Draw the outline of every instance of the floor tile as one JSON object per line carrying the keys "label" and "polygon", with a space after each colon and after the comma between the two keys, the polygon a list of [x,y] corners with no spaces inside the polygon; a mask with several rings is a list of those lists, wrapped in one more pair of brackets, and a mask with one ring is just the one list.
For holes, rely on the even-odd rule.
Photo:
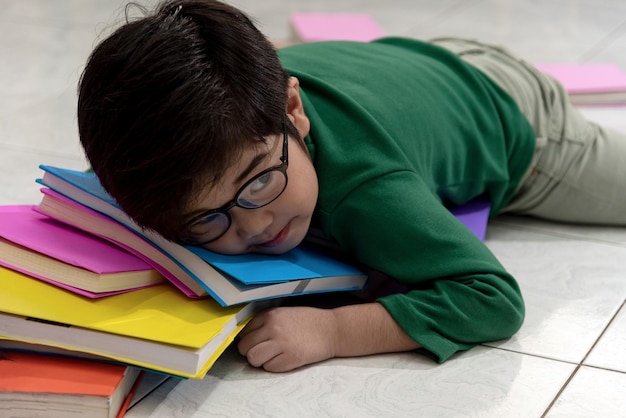
{"label": "floor tile", "polygon": [[609,327],[585,360],[584,364],[626,373],[626,305],[623,305]]}
{"label": "floor tile", "polygon": [[232,348],[221,358],[204,380],[171,381],[126,414],[128,418],[146,416],[162,417],[217,416],[257,417],[405,417],[423,416],[428,417],[540,417],[576,366],[560,362],[494,349],[479,347],[440,366],[415,354],[403,354],[351,359],[337,359],[289,373],[274,374],[251,368]]}
{"label": "floor tile", "polygon": [[[488,226],[486,243],[502,263],[518,279],[526,304],[526,319],[520,331],[509,340],[492,344],[499,347],[521,352],[566,361],[581,362],[626,298],[626,248],[603,243],[578,240],[544,231],[516,228],[498,224]],[[554,230],[558,232],[559,226],[554,224]]]}
{"label": "floor tile", "polygon": [[581,367],[545,417],[550,418],[588,418],[592,417],[605,418],[623,418],[626,414],[626,374],[587,367]]}

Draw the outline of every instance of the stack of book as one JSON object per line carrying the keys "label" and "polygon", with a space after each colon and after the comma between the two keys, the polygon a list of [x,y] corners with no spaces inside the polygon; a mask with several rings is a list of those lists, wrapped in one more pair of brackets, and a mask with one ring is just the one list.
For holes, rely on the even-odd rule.
{"label": "stack of book", "polygon": [[[45,175],[37,181],[44,185],[41,203],[35,206],[17,205],[0,207],[0,375],[6,377],[0,386],[0,416],[4,407],[28,415],[54,416],[50,411],[59,411],[58,416],[68,416],[69,412],[108,416],[123,412],[139,370],[143,369],[169,376],[201,379],[255,312],[290,296],[310,293],[363,289],[367,278],[363,271],[324,252],[303,246],[281,256],[246,255],[242,256],[222,256],[197,247],[179,245],[135,225],[103,190],[94,174],[42,165]],[[76,385],[58,386],[53,381],[55,375],[69,377]],[[83,385],[83,391],[71,389],[83,381],[102,381],[100,388]],[[73,369],[89,371],[91,376],[76,374]]]}
{"label": "stack of book", "polygon": [[[78,299],[93,300],[163,284],[165,278],[148,264],[125,251],[103,240],[57,222],[35,212],[30,205],[0,206],[0,283],[10,291],[0,294],[0,305],[20,302],[11,291],[18,290],[28,291],[28,284],[35,283],[44,286],[43,301],[47,303],[64,303],[51,297],[47,290],[56,290]],[[0,339],[0,416],[28,416],[63,417],[75,415],[111,417],[124,412],[130,403],[140,379],[140,368],[105,361],[94,356],[92,360],[73,358],[60,350],[54,356],[52,347],[35,346],[19,340],[10,340],[10,333],[2,332]],[[29,303],[38,300],[34,293],[27,298]],[[91,357],[86,353],[80,353],[81,358]],[[146,383],[155,379],[142,380]]]}
{"label": "stack of book", "polygon": [[363,271],[323,252],[302,246],[280,257],[259,255],[227,256],[212,253],[201,248],[180,245],[135,225],[102,189],[95,174],[44,166],[45,175],[38,181],[44,185],[41,204],[34,206],[0,206],[0,349],[16,350],[94,358],[187,378],[202,378],[211,366],[255,312],[284,297],[308,293],[363,289],[367,278]]}

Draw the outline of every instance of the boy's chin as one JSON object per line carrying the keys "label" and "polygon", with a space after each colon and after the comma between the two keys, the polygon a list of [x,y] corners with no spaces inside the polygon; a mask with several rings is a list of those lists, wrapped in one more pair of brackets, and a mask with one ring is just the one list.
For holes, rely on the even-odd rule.
{"label": "boy's chin", "polygon": [[273,247],[268,247],[258,246],[254,248],[252,252],[257,253],[271,255],[280,255],[285,253],[296,247],[299,243],[298,241],[296,244],[288,243],[284,243],[284,245]]}
{"label": "boy's chin", "polygon": [[271,255],[280,255],[286,253],[291,250],[298,246],[305,238],[306,234],[298,233],[300,231],[292,231],[292,234],[283,242],[279,245],[273,246],[263,246],[263,245],[252,247],[252,252]]}

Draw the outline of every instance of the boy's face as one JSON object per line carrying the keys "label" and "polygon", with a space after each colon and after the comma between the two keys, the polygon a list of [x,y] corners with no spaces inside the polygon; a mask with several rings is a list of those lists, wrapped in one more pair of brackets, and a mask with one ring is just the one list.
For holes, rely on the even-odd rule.
{"label": "boy's face", "polygon": [[[231,225],[223,235],[214,241],[204,244],[203,247],[215,252],[226,254],[240,254],[252,252],[271,254],[283,253],[297,246],[304,238],[308,230],[317,199],[318,191],[317,177],[308,153],[298,143],[296,139],[289,137],[288,148],[287,186],[278,198],[265,206],[253,209],[246,209],[235,206],[228,210],[231,220]],[[280,164],[283,146],[283,135],[268,137],[267,143],[260,143],[244,152],[238,162],[227,170],[221,180],[212,188],[201,194],[191,211],[196,213],[221,207],[232,200],[243,185],[262,171]]]}

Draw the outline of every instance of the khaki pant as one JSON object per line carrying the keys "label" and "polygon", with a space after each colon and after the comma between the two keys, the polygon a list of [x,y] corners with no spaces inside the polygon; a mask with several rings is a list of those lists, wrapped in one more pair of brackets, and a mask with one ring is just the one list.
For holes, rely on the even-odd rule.
{"label": "khaki pant", "polygon": [[541,73],[525,62],[504,49],[472,41],[453,38],[440,38],[430,42],[452,51],[487,75],[511,95],[530,122],[536,132],[536,149],[533,161],[522,181],[516,194],[508,206],[502,211],[535,216],[548,219],[569,222],[620,225],[626,225],[626,134],[603,128],[585,119],[570,103],[562,86],[552,78]]}

